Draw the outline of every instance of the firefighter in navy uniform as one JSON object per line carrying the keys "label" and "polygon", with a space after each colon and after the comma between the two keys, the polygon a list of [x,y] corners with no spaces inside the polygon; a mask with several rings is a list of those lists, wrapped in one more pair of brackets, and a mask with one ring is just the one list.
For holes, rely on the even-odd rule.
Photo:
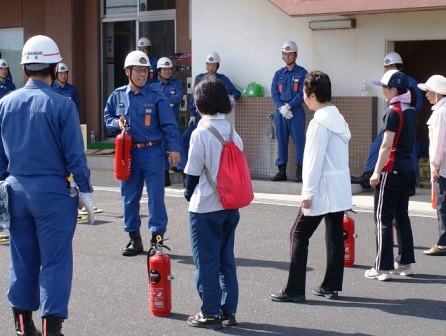
{"label": "firefighter in navy uniform", "polygon": [[9,66],[8,62],[4,59],[0,59],[0,99],[8,93],[16,89],[15,85],[12,81],[11,76],[9,70]]}
{"label": "firefighter in navy uniform", "polygon": [[275,164],[280,171],[270,180],[275,181],[283,181],[287,180],[286,167],[288,160],[288,144],[290,134],[295,146],[295,159],[296,169],[295,182],[302,182],[302,165],[305,142],[305,123],[306,117],[305,112],[302,106],[303,101],[303,83],[308,70],[296,64],[298,50],[297,45],[294,41],[286,41],[282,47],[282,58],[286,65],[275,73],[272,83],[271,90],[272,98],[277,109],[274,117],[276,128],[278,144],[278,157]]}
{"label": "firefighter in navy uniform", "polygon": [[[8,298],[13,310],[17,335],[41,335],[35,327],[32,318],[32,312],[39,309],[42,317],[42,334],[49,336],[61,335],[62,321],[67,318],[73,271],[72,241],[77,222],[78,203],[87,207],[91,224],[94,220],[93,204],[91,196],[93,190],[89,180],[90,175],[84,150],[83,140],[75,105],[70,99],[51,90],[51,85],[55,78],[56,64],[62,60],[56,43],[50,37],[39,35],[31,38],[23,45],[22,62],[25,75],[29,79],[24,87],[9,94],[0,101],[0,179],[9,182],[10,230],[10,246],[11,260]],[[79,190],[69,188],[67,177],[69,173],[73,174]]]}
{"label": "firefighter in navy uniform", "polygon": [[[157,65],[158,76],[159,80],[149,85],[162,91],[166,97],[173,112],[176,120],[178,119],[180,104],[183,98],[184,91],[182,82],[172,77],[173,71],[173,64],[171,60],[167,57],[163,57],[158,60]],[[170,166],[166,155],[165,166],[165,186],[170,186],[171,184],[169,172]]]}
{"label": "firefighter in navy uniform", "polygon": [[56,71],[56,80],[52,86],[52,90],[63,94],[67,96],[72,99],[76,106],[79,113],[80,109],[79,96],[78,91],[76,87],[68,82],[69,76],[69,70],[68,66],[64,63],[60,62],[57,66]]}
{"label": "firefighter in navy uniform", "polygon": [[121,195],[124,207],[124,219],[125,231],[129,233],[130,241],[121,253],[125,256],[132,256],[144,251],[140,232],[141,220],[139,213],[140,209],[140,201],[145,181],[147,187],[149,216],[148,226],[152,235],[151,244],[155,244],[157,235],[164,236],[168,221],[164,199],[164,162],[165,150],[163,144],[164,140],[169,151],[169,162],[175,166],[179,160],[179,132],[174,115],[164,94],[160,91],[146,84],[149,73],[150,63],[146,54],[140,51],[133,51],[127,55],[124,66],[126,75],[129,79],[128,85],[117,88],[108,99],[104,113],[105,127],[113,129],[124,129],[124,122],[128,123],[133,141],[131,152],[132,157],[131,166],[131,176],[129,180],[121,182]]}
{"label": "firefighter in navy uniform", "polygon": [[[229,78],[225,75],[217,72],[220,66],[221,59],[219,53],[212,51],[206,55],[206,73],[201,73],[195,77],[194,88],[205,75],[214,75],[224,84],[230,96],[234,99],[238,99],[241,97],[241,93],[233,84]],[[181,140],[181,159],[179,164],[172,169],[175,171],[183,172],[188,160],[189,145],[192,132],[196,129],[201,117],[196,108],[193,95],[191,95],[189,102],[189,111],[190,117],[187,128],[182,135]]]}
{"label": "firefighter in navy uniform", "polygon": [[146,37],[141,37],[138,42],[137,46],[137,50],[145,53],[149,59],[151,65],[152,65],[149,70],[149,74],[147,80],[147,85],[149,85],[158,81],[158,74],[155,68],[153,67],[157,64],[158,60],[159,59],[151,54],[152,46],[151,41]]}

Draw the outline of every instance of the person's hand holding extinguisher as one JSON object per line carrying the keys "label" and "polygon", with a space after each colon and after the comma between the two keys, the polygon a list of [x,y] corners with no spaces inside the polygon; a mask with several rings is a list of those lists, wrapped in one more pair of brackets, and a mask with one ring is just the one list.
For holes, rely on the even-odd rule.
{"label": "person's hand holding extinguisher", "polygon": [[119,127],[122,132],[124,130],[124,126],[126,121],[125,120],[125,116],[123,115],[121,115],[119,119]]}

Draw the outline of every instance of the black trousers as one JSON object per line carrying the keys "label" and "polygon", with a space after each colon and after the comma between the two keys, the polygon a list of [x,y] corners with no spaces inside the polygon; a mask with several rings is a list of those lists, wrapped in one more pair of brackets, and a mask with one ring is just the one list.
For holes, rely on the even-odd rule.
{"label": "black trousers", "polygon": [[318,216],[305,216],[301,210],[298,215],[290,233],[291,249],[291,258],[288,281],[286,286],[284,292],[292,296],[301,295],[305,295],[306,271],[308,252],[309,240],[323,219],[325,219],[326,230],[325,234],[327,261],[326,271],[324,279],[320,286],[326,290],[341,291],[342,287],[344,267],[344,256],[343,221],[344,211],[336,212]]}
{"label": "black trousers", "polygon": [[393,241],[392,232],[392,222],[395,217],[394,224],[398,235],[399,245],[401,256],[400,264],[410,264],[415,262],[413,236],[408,211],[409,198],[412,190],[415,185],[415,173],[413,172],[381,173],[380,184],[375,188],[374,199],[374,213],[376,229],[376,238],[377,254],[374,266],[376,270],[394,270],[394,264]]}

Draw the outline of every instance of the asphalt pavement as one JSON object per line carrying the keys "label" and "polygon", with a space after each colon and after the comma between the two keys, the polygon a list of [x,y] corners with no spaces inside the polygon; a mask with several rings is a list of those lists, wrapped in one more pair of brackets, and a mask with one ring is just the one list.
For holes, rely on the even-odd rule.
{"label": "asphalt pavement", "polygon": [[[133,257],[123,257],[120,250],[128,243],[128,236],[123,232],[121,203],[119,189],[115,187],[95,186],[94,203],[105,211],[96,215],[96,225],[79,224],[74,239],[74,274],[72,294],[69,309],[69,319],[64,322],[63,333],[68,336],[200,335],[226,334],[235,335],[446,335],[446,257],[423,256],[422,250],[429,248],[437,239],[438,232],[435,212],[430,208],[430,190],[419,188],[410,203],[410,213],[413,229],[417,261],[413,266],[415,275],[411,277],[397,277],[387,282],[365,279],[364,272],[373,265],[375,254],[375,237],[372,211],[373,201],[372,192],[356,192],[353,199],[356,227],[356,255],[354,267],[345,269],[343,290],[340,294],[340,300],[332,301],[313,295],[311,289],[319,285],[324,275],[326,260],[323,222],[311,239],[307,272],[307,303],[272,303],[268,294],[281,290],[287,280],[289,257],[289,232],[298,210],[300,199],[297,192],[292,194],[267,193],[258,188],[254,202],[242,210],[236,238],[236,253],[240,291],[239,308],[237,314],[239,325],[216,331],[188,327],[186,318],[199,312],[200,302],[194,285],[194,271],[189,242],[187,203],[182,196],[181,185],[166,188],[166,203],[169,221],[166,244],[171,247],[172,273],[175,278],[172,283],[173,309],[168,317],[154,317],[149,310],[146,253]],[[0,312],[0,336],[14,335],[12,316],[6,296],[9,258],[8,244],[0,244]],[[149,235],[146,225],[148,218],[146,203],[147,199],[145,194],[141,202],[142,226],[146,252]],[[37,322],[38,312],[34,316]]]}

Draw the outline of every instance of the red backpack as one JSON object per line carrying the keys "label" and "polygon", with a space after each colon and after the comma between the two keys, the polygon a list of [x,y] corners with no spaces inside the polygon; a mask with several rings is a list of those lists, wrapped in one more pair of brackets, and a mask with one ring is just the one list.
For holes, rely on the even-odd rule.
{"label": "red backpack", "polygon": [[246,206],[250,204],[254,197],[250,173],[245,155],[236,145],[233,140],[233,127],[231,124],[230,140],[226,142],[218,131],[210,124],[203,125],[222,143],[223,147],[221,154],[216,183],[213,181],[207,168],[205,166],[205,173],[209,182],[214,190],[220,197],[220,201],[224,209],[238,209]]}

